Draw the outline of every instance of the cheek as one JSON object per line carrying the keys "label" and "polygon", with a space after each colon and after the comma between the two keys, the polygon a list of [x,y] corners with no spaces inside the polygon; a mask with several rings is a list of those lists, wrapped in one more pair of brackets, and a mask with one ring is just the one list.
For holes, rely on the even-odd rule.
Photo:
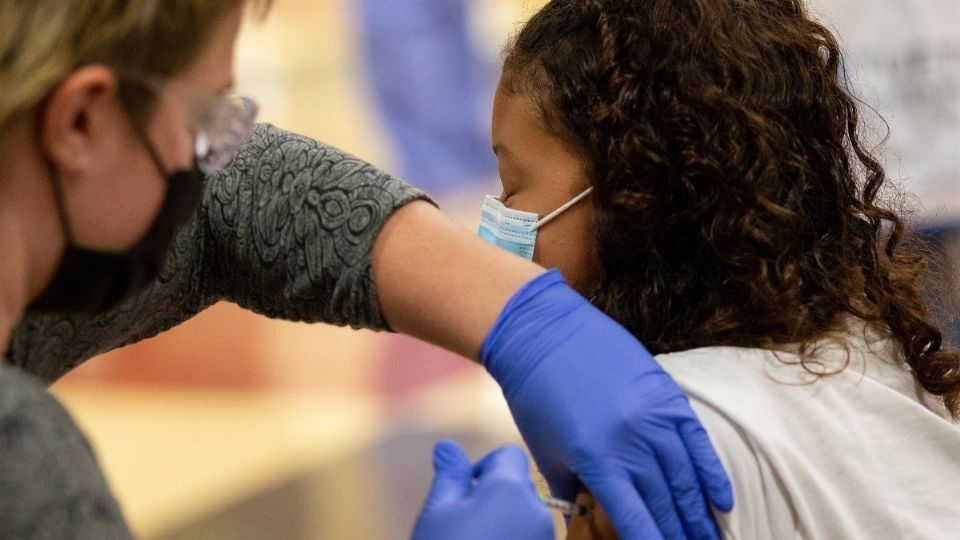
{"label": "cheek", "polygon": [[81,246],[104,251],[117,252],[126,250],[142,237],[151,225],[162,202],[166,189],[166,181],[157,170],[149,156],[141,145],[131,144],[116,154],[114,160],[107,160],[112,166],[103,168],[86,179],[74,194],[70,210],[72,215],[74,240]]}
{"label": "cheek", "polygon": [[538,264],[546,268],[558,268],[569,265],[564,264],[567,253],[567,247],[561,234],[557,234],[557,230],[549,230],[545,228],[538,233],[534,254],[533,261]]}
{"label": "cheek", "polygon": [[564,219],[560,219],[547,225],[539,232],[533,261],[547,268],[558,268],[568,282],[582,293],[591,287],[596,277],[598,264],[596,260],[590,225],[590,211],[583,210]]}
{"label": "cheek", "polygon": [[534,257],[534,261],[548,268],[560,268],[568,279],[573,275],[578,275],[582,269],[585,250],[590,246],[585,244],[582,233],[574,227],[546,227],[538,233],[537,242]]}
{"label": "cheek", "polygon": [[179,111],[168,105],[161,105],[156,111],[149,128],[150,138],[155,147],[156,151],[162,160],[166,174],[190,169],[193,165],[195,142],[195,137],[187,126],[187,122]]}

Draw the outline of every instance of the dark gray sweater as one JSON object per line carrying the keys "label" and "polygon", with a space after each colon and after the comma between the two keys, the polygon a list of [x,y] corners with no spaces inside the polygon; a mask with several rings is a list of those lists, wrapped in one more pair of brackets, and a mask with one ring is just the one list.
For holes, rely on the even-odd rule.
{"label": "dark gray sweater", "polygon": [[258,126],[251,142],[226,171],[207,179],[201,205],[196,215],[179,234],[158,280],[146,291],[116,309],[95,317],[28,317],[16,329],[0,371],[0,538],[127,538],[132,537],[104,481],[92,451],[66,411],[42,388],[94,355],[153,336],[184,321],[217,301],[226,300],[269,317],[386,330],[372,278],[370,255],[375,238],[392,212],[409,201],[427,197],[416,189],[339,150],[264,124]]}

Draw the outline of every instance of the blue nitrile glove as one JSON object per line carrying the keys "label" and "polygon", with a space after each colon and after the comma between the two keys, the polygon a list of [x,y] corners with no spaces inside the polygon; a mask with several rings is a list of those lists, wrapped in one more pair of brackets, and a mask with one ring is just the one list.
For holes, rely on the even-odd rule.
{"label": "blue nitrile glove", "polygon": [[733,489],[705,432],[678,386],[634,337],[568,287],[557,270],[539,276],[521,288],[507,304],[482,346],[481,361],[501,386],[518,427],[555,496],[569,500],[575,496],[580,479],[603,507],[623,540],[666,538],[720,538],[706,499],[723,512],[733,508]]}
{"label": "blue nitrile glove", "polygon": [[551,515],[539,498],[531,480],[527,457],[519,447],[507,446],[495,450],[472,466],[464,451],[454,441],[442,440],[435,446],[433,458],[435,477],[424,507],[418,519],[412,536],[412,540],[554,540],[554,529]]}

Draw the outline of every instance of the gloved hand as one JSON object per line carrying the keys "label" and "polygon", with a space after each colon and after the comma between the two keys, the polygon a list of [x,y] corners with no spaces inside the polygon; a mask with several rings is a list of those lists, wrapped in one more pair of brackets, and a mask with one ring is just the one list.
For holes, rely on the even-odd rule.
{"label": "gloved hand", "polygon": [[539,276],[520,289],[508,303],[488,335],[481,352],[481,361],[501,386],[518,427],[555,496],[572,501],[582,481],[607,512],[620,537],[624,540],[666,538],[720,538],[706,499],[723,512],[733,508],[732,488],[705,432],[678,386],[635,338],[567,286],[557,270]]}
{"label": "gloved hand", "polygon": [[518,447],[504,446],[490,453],[472,466],[463,450],[450,440],[441,440],[435,447],[433,459],[436,476],[424,507],[418,519],[412,536],[414,540],[554,540],[554,529],[550,513],[540,500],[531,481],[527,457]]}

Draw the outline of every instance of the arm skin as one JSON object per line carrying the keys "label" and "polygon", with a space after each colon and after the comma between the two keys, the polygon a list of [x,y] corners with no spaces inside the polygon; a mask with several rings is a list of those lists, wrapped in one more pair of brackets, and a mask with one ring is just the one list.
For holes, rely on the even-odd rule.
{"label": "arm skin", "polygon": [[414,202],[398,211],[388,222],[374,246],[373,268],[382,310],[393,329],[434,343],[472,359],[477,359],[484,338],[510,297],[526,282],[543,272],[542,268],[479,239],[476,235],[457,226],[435,208],[424,202]]}

